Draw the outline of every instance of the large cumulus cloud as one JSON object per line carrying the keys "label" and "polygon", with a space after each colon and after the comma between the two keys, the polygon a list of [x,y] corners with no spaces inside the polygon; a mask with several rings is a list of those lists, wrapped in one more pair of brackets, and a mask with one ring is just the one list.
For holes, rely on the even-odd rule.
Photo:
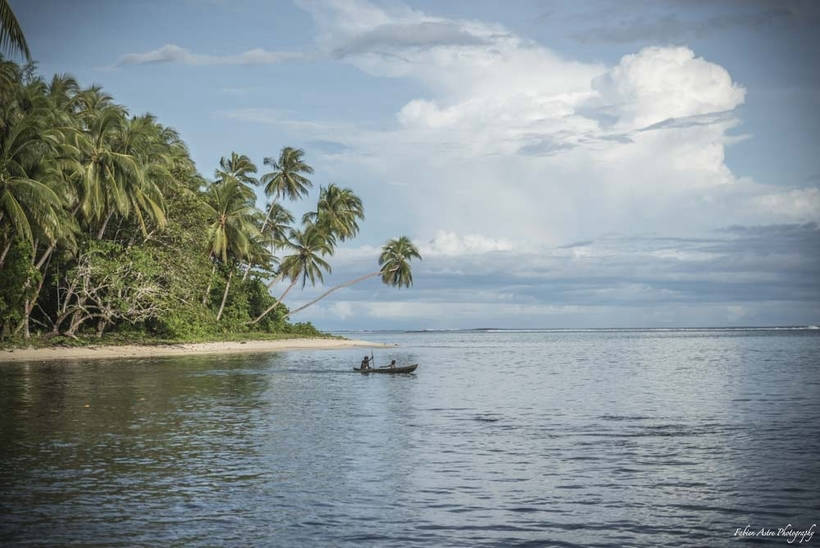
{"label": "large cumulus cloud", "polygon": [[[813,190],[764,186],[732,173],[725,163],[726,147],[746,136],[735,133],[741,122],[736,113],[745,98],[745,90],[724,67],[699,56],[687,47],[646,47],[623,57],[615,66],[577,62],[493,23],[435,17],[399,4],[305,0],[300,3],[317,21],[317,48],[374,76],[412,80],[427,92],[396,107],[394,124],[374,131],[357,125],[305,128],[305,139],[331,139],[346,147],[325,160],[337,179],[371,182],[364,192],[375,203],[400,201],[416,235],[430,238],[438,231],[559,243],[614,231],[660,230],[676,233],[711,229],[718,218],[724,223],[757,224],[818,220]],[[257,109],[244,119],[265,119]],[[299,120],[278,120],[277,124],[294,126]],[[242,119],[241,111],[229,114]]]}
{"label": "large cumulus cloud", "polygon": [[[332,141],[340,145],[315,161],[341,181],[356,181],[368,203],[392,205],[370,214],[378,222],[401,221],[403,228],[423,243],[429,261],[420,266],[419,287],[408,300],[374,284],[350,292],[357,296],[318,306],[308,317],[325,320],[355,317],[417,322],[435,316],[459,325],[486,317],[502,322],[648,325],[662,323],[743,323],[782,320],[791,308],[801,319],[817,312],[817,286],[806,281],[805,272],[816,272],[816,262],[807,262],[805,243],[785,239],[777,252],[764,255],[740,251],[751,239],[737,235],[714,237],[714,229],[727,226],[806,226],[809,240],[817,242],[815,221],[820,220],[820,193],[800,180],[769,186],[732,172],[725,160],[727,147],[741,139],[763,137],[743,134],[739,108],[746,99],[746,90],[727,69],[685,46],[646,46],[628,54],[612,65],[578,62],[494,23],[437,17],[396,3],[386,6],[364,1],[304,0],[298,3],[312,14],[317,26],[316,49],[375,77],[405,79],[422,92],[395,105],[395,119],[375,129],[354,122],[326,124],[289,119],[263,109],[227,113],[236,119],[268,122],[293,131],[307,141]],[[642,239],[645,234],[674,235],[674,240]],[[361,259],[376,247],[345,252]],[[338,279],[355,272],[340,269]],[[595,245],[565,245],[582,240]]]}

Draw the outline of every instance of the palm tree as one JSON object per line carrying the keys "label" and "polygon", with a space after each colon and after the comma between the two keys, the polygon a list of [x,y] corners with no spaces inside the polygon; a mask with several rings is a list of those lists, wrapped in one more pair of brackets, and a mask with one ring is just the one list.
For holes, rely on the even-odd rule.
{"label": "palm tree", "polygon": [[288,278],[292,281],[279,298],[268,308],[250,323],[256,324],[278,305],[290,291],[301,279],[303,289],[309,279],[312,285],[318,281],[323,281],[323,272],[331,272],[331,266],[321,257],[332,254],[333,248],[328,239],[327,234],[315,225],[308,225],[301,231],[295,230],[291,232],[289,244],[293,249],[294,253],[283,258],[280,264],[280,275]]}
{"label": "palm tree", "polygon": [[421,260],[421,256],[415,245],[406,237],[402,237],[388,241],[383,247],[379,260],[380,269],[370,273],[333,287],[301,307],[289,312],[290,316],[308,307],[341,288],[348,287],[354,284],[372,277],[380,275],[384,284],[400,288],[412,286],[413,281],[410,263],[413,258]]}
{"label": "palm tree", "polygon": [[267,217],[268,221],[267,225],[263,225],[263,233],[270,241],[272,247],[283,247],[287,242],[287,237],[291,230],[291,225],[294,221],[293,215],[279,203],[271,203],[268,208],[268,213]]}
{"label": "palm tree", "polygon": [[265,157],[263,163],[272,167],[273,172],[263,175],[261,182],[265,185],[264,189],[267,196],[274,196],[281,199],[286,197],[291,200],[306,196],[310,187],[312,186],[312,182],[302,174],[312,174],[314,169],[303,161],[304,150],[284,146],[277,161],[271,157]]}
{"label": "palm tree", "polygon": [[71,76],[67,74],[63,74],[59,75],[55,74],[48,86],[47,94],[54,110],[63,113],[73,113],[76,103],[79,86],[76,80]]}
{"label": "palm tree", "polygon": [[[302,173],[309,174],[313,172],[313,168],[302,161],[303,151],[289,147],[283,147],[278,160],[268,157],[263,158],[263,163],[272,167],[273,171],[262,176],[261,183],[265,185],[264,190],[266,196],[274,198],[267,208],[267,212],[260,231],[264,234],[268,234],[268,224],[277,222],[271,218],[285,211],[290,219],[288,223],[293,222],[289,212],[280,207],[276,199],[286,197],[292,200],[305,196],[312,185],[311,181],[302,175]],[[252,265],[248,264],[243,275],[243,281],[247,278]]]}
{"label": "palm tree", "polygon": [[14,93],[21,78],[21,74],[20,67],[15,63],[8,61],[0,60],[0,107],[4,110],[10,106],[11,101],[11,97]]}
{"label": "palm tree", "polygon": [[[213,184],[209,187],[205,207],[213,220],[208,229],[208,252],[211,257],[229,266],[229,274],[216,320],[221,319],[231,282],[234,269],[229,263],[229,259],[241,260],[256,253],[255,245],[261,237],[255,223],[257,211],[245,191],[248,188],[236,179],[226,179],[221,182]],[[206,302],[210,287],[210,283],[202,303]]]}
{"label": "palm tree", "polygon": [[67,227],[63,214],[63,201],[52,185],[57,176],[53,166],[41,161],[44,155],[57,143],[59,138],[56,132],[44,129],[34,115],[25,115],[0,135],[0,222],[8,227],[4,232],[5,244],[0,252],[0,267],[4,261],[15,235],[33,244],[33,252],[36,253],[35,239],[42,236],[44,240],[55,241],[64,234]]}
{"label": "palm tree", "polygon": [[[275,249],[285,247],[288,242],[288,234],[292,230],[291,225],[294,220],[293,215],[279,203],[273,203],[269,205],[268,222],[263,224],[263,237],[268,244],[272,261],[278,263],[278,259],[274,255]],[[283,274],[281,274],[271,279],[267,286],[269,290],[272,287],[282,279]],[[250,268],[250,263],[245,272],[244,280],[247,276]]]}
{"label": "palm tree", "polygon": [[272,167],[272,171],[262,176],[261,183],[265,185],[264,190],[266,196],[273,197],[262,231],[265,232],[265,227],[272,214],[272,209],[277,199],[287,198],[292,200],[306,196],[313,183],[302,174],[313,174],[313,168],[302,160],[304,153],[301,149],[297,149],[290,147],[284,147],[281,151],[278,160],[271,157],[265,157],[262,163]]}
{"label": "palm tree", "polygon": [[171,178],[164,164],[165,150],[157,140],[158,129],[150,116],[127,118],[125,108],[111,104],[111,99],[98,88],[91,88],[76,94],[70,101],[80,109],[75,117],[80,123],[63,128],[68,137],[67,149],[73,159],[73,179],[76,184],[76,207],[82,214],[91,229],[96,229],[96,239],[102,239],[111,219],[117,214],[122,219],[134,218],[145,236],[148,232],[147,226],[149,222],[160,228],[166,224],[163,194],[158,184]]}
{"label": "palm tree", "polygon": [[0,114],[0,224],[0,268],[4,264],[8,253],[15,240],[29,242],[31,261],[21,286],[16,288],[22,299],[22,317],[14,333],[23,329],[25,337],[29,338],[29,320],[44,282],[41,269],[45,270],[58,241],[73,242],[75,225],[64,209],[66,193],[56,157],[58,149],[62,144],[63,135],[54,128],[54,116],[45,95],[45,86],[40,79],[35,78],[22,85],[19,79],[6,96]]}
{"label": "palm tree", "polygon": [[0,49],[12,53],[21,53],[27,61],[31,61],[31,55],[21,28],[17,19],[11,9],[7,0],[0,0]]}
{"label": "palm tree", "polygon": [[143,235],[148,235],[147,222],[153,223],[159,229],[166,225],[164,198],[159,184],[168,184],[172,177],[166,166],[166,149],[159,139],[158,128],[151,115],[146,115],[125,120],[117,137],[116,149],[119,153],[135,158],[137,171],[136,177],[125,177],[122,182],[128,203],[127,211],[130,211],[137,220]]}
{"label": "palm tree", "polygon": [[347,188],[343,189],[334,184],[321,188],[316,211],[306,213],[303,217],[303,222],[313,222],[331,235],[334,241],[337,237],[342,241],[354,237],[359,231],[358,221],[364,219],[364,210],[361,199],[357,197],[351,189]]}
{"label": "palm tree", "polygon": [[88,123],[85,118],[96,116],[98,112],[110,106],[114,106],[112,96],[102,91],[101,87],[93,84],[92,86],[77,93],[76,98],[78,109],[78,115],[87,125]]}
{"label": "palm tree", "polygon": [[142,172],[135,157],[131,153],[119,151],[122,145],[126,111],[122,107],[109,104],[111,99],[94,88],[79,93],[77,99],[82,109],[79,114],[82,126],[73,130],[70,135],[70,143],[76,159],[76,177],[78,181],[77,204],[86,221],[97,228],[97,239],[102,239],[108,223],[115,212],[127,217],[133,205],[127,189],[142,185]]}
{"label": "palm tree", "polygon": [[242,155],[232,152],[229,158],[224,157],[220,158],[220,168],[216,170],[216,179],[220,182],[224,182],[230,180],[235,180],[251,186],[257,186],[260,182],[251,175],[257,173],[257,168],[246,155]]}
{"label": "palm tree", "polygon": [[413,283],[412,272],[410,266],[410,261],[415,258],[420,260],[422,259],[418,249],[405,235],[401,237],[388,241],[382,249],[382,252],[379,258],[380,271],[383,283],[398,288],[404,287],[409,288]]}

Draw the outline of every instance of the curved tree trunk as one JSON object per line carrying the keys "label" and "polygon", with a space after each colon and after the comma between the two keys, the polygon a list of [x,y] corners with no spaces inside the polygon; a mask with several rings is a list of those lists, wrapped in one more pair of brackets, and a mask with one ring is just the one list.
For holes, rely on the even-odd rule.
{"label": "curved tree trunk", "polygon": [[265,228],[266,228],[270,218],[272,212],[273,206],[276,202],[276,197],[274,194],[274,198],[269,208],[268,207],[268,212],[262,226],[260,233],[264,233]]}
{"label": "curved tree trunk", "polygon": [[288,293],[296,284],[298,280],[294,279],[292,282],[278,299],[255,319],[249,323],[252,325],[258,323],[262,319],[278,305],[284,298]]}
{"label": "curved tree trunk", "polygon": [[353,285],[359,282],[378,275],[381,274],[381,271],[376,271],[335,286],[328,290],[318,297],[312,300],[306,304],[288,313],[286,317],[288,317],[312,305],[339,289]]}
{"label": "curved tree trunk", "polygon": [[101,240],[103,237],[108,224],[110,220],[114,213],[114,209],[112,209],[108,214],[99,230],[97,234],[97,240]]}
{"label": "curved tree trunk", "polygon": [[212,269],[211,276],[210,274],[208,285],[202,299],[202,305],[207,305],[212,285],[212,280],[216,269],[216,265],[214,262]]}
{"label": "curved tree trunk", "polygon": [[[23,328],[24,338],[28,339],[30,336],[30,331],[29,326],[31,313],[36,304],[43,286],[46,276],[43,274],[33,294],[25,299],[24,304],[24,313],[20,323],[16,329],[15,334]],[[43,254],[39,260],[34,264],[35,268],[39,271],[45,262],[45,268],[47,268],[54,249],[57,242],[53,242]],[[31,281],[30,275],[23,286],[23,291],[27,290]]]}
{"label": "curved tree trunk", "polygon": [[0,255],[0,267],[1,269],[3,265],[8,252],[9,251],[13,241],[11,237],[9,237],[9,240],[7,244]]}
{"label": "curved tree trunk", "polygon": [[[272,210],[272,206],[276,203],[275,200],[271,203],[271,207],[268,208],[268,212],[264,221],[261,229],[259,234],[264,234],[264,231],[269,221]],[[242,280],[243,282],[247,279],[249,272],[251,268],[251,264],[249,262],[245,270]]]}
{"label": "curved tree trunk", "polygon": [[47,259],[49,259],[56,246],[56,241],[53,241],[48,248],[43,254],[39,260],[35,265],[35,268],[39,270]]}
{"label": "curved tree trunk", "polygon": [[216,321],[219,322],[221,318],[223,312],[231,282],[233,274],[233,270],[231,267],[223,296],[219,310],[217,316]]}
{"label": "curved tree trunk", "polygon": [[271,282],[267,284],[267,289],[270,289],[280,281],[281,281],[284,276],[284,272],[280,272]]}
{"label": "curved tree trunk", "polygon": [[105,328],[108,322],[107,321],[104,317],[100,317],[97,327],[96,336],[98,338],[102,338],[104,331]]}

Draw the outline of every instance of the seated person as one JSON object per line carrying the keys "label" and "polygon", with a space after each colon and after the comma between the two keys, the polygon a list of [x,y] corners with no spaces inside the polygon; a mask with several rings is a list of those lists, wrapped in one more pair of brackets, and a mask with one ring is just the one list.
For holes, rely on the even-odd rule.
{"label": "seated person", "polygon": [[367,356],[365,356],[362,361],[361,364],[361,368],[362,370],[366,370],[370,368],[369,361],[369,357]]}
{"label": "seated person", "polygon": [[396,359],[392,360],[389,366],[392,368],[395,368],[396,366]]}

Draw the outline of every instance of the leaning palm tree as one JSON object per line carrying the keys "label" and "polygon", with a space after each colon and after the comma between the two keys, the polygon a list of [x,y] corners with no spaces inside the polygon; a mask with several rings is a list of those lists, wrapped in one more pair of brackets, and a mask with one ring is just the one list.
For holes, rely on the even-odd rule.
{"label": "leaning palm tree", "polygon": [[364,210],[361,199],[349,188],[341,188],[334,184],[321,188],[316,211],[306,213],[303,217],[303,222],[312,222],[319,226],[335,239],[344,241],[353,237],[358,233],[359,228],[358,221],[365,219]]}
{"label": "leaning palm tree", "polygon": [[27,61],[31,61],[31,55],[20,25],[7,0],[0,0],[0,50],[13,53],[21,53]]}
{"label": "leaning palm tree", "polygon": [[[234,269],[230,264],[230,260],[241,260],[255,254],[254,242],[261,237],[255,223],[257,211],[248,197],[244,185],[234,178],[210,185],[205,208],[213,220],[208,229],[208,250],[211,257],[229,266],[229,274],[216,320],[221,319],[231,282]],[[210,290],[210,282],[202,303],[205,304]],[[216,267],[215,262],[212,274]]]}
{"label": "leaning palm tree", "polygon": [[413,258],[421,260],[421,256],[415,245],[405,236],[388,241],[383,247],[379,260],[380,269],[331,288],[318,297],[288,313],[288,317],[312,305],[336,291],[375,276],[381,276],[383,283],[399,288],[412,286],[413,281],[410,263]]}
{"label": "leaning palm tree", "polygon": [[312,285],[318,281],[323,281],[323,272],[331,272],[331,267],[322,257],[333,253],[333,249],[326,233],[316,226],[308,224],[303,230],[292,230],[289,240],[289,245],[293,248],[294,253],[283,258],[280,264],[280,276],[288,278],[292,281],[279,298],[269,307],[250,323],[255,325],[277,306],[301,279],[303,289],[309,279]]}

